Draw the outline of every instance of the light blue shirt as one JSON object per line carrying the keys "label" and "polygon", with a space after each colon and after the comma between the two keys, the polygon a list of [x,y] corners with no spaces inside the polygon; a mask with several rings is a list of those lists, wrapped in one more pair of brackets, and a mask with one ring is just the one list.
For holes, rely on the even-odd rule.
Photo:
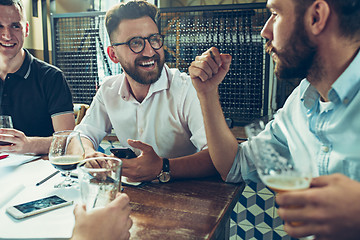
{"label": "light blue shirt", "polygon": [[[279,151],[290,152],[294,161],[302,161],[305,152],[309,154],[313,160],[313,176],[326,175],[336,173],[341,173],[355,180],[360,181],[360,95],[359,91],[360,87],[360,51],[353,61],[335,82],[328,94],[330,102],[322,103],[318,92],[305,78],[300,84],[292,93],[285,103],[283,108],[279,110],[275,116],[273,121],[269,123],[261,134],[266,139],[276,145]],[[235,159],[226,179],[227,182],[239,182],[245,180],[259,181],[249,148],[249,142],[245,142],[239,145],[238,151]],[[280,126],[284,126],[289,133],[282,132]]]}

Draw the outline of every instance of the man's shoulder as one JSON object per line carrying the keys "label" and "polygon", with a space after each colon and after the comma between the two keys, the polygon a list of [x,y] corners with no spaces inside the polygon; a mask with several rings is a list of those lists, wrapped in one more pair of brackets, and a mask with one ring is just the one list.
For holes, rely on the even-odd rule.
{"label": "man's shoulder", "polygon": [[63,71],[59,68],[38,58],[32,55],[30,55],[31,57],[31,66],[32,70],[39,71],[39,73],[47,73],[51,72],[56,73],[62,73]]}
{"label": "man's shoulder", "polygon": [[123,77],[123,74],[118,74],[116,75],[106,76],[101,79],[100,86],[102,88],[106,88],[114,86],[114,84],[116,85],[120,85],[122,81]]}
{"label": "man's shoulder", "polygon": [[191,87],[192,85],[192,84],[190,76],[186,73],[180,71],[179,69],[175,68],[166,68],[166,69],[171,86],[175,87],[184,86]]}
{"label": "man's shoulder", "polygon": [[191,101],[195,98],[197,98],[196,90],[195,89],[192,83],[192,81],[190,77],[187,73],[182,72],[178,69],[174,68],[166,68],[167,72],[169,81],[169,88],[170,94],[181,101]]}
{"label": "man's shoulder", "polygon": [[307,92],[310,85],[308,81],[305,79],[303,79],[299,84],[299,85],[294,88],[294,89],[287,98],[284,104],[283,108],[288,108],[292,109],[293,108],[298,104],[305,98],[306,98],[306,92]]}
{"label": "man's shoulder", "polygon": [[122,84],[124,78],[122,74],[117,74],[119,75],[106,76],[102,78],[100,84],[99,83],[99,88],[97,92],[97,95],[102,96],[107,96],[106,98],[110,96],[114,96],[117,95]]}

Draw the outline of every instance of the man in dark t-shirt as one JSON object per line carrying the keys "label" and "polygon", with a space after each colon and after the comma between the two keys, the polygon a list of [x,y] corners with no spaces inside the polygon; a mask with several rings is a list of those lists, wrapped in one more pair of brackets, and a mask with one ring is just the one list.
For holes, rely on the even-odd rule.
{"label": "man in dark t-shirt", "polygon": [[21,1],[7,0],[0,0],[0,85],[0,115],[11,115],[14,129],[0,129],[0,141],[10,142],[12,145],[0,146],[0,152],[3,151],[19,153],[28,153],[43,154],[47,153],[51,142],[51,136],[54,131],[73,129],[75,125],[72,100],[70,91],[63,74],[61,70],[34,57],[26,50],[23,47],[24,39],[28,36],[29,30],[29,24],[26,20],[24,8]]}

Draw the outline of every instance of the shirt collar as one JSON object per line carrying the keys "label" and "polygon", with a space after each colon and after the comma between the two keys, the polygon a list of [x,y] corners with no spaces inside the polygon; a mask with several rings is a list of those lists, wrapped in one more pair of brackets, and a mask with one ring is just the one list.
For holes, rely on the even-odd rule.
{"label": "shirt collar", "polygon": [[[168,66],[165,63],[160,76],[160,77],[156,82],[150,85],[149,91],[147,95],[144,100],[148,98],[153,94],[160,91],[165,90],[169,88],[168,74],[169,70]],[[128,82],[126,81],[125,74],[122,74],[121,82],[122,81],[119,91],[119,93],[124,100],[129,100],[130,96],[130,91]]]}
{"label": "shirt collar", "polygon": [[25,53],[25,57],[23,62],[22,65],[19,70],[14,73],[16,75],[25,79],[27,79],[29,77],[31,69],[31,64],[33,60],[33,58],[31,54],[29,53],[27,49],[23,49]]}
{"label": "shirt collar", "polygon": [[311,85],[307,80],[308,79],[304,79],[301,83],[300,86],[301,98],[301,102],[302,100],[304,104],[307,109],[310,109],[317,103],[320,96],[320,95],[314,86]]}
{"label": "shirt collar", "polygon": [[[329,100],[334,103],[341,102],[346,105],[350,103],[356,94],[359,90],[360,86],[360,72],[358,69],[360,65],[360,50],[354,59],[347,68],[334,83],[328,94]],[[309,109],[313,107],[319,100],[320,95],[316,89],[306,79],[300,84],[301,99],[304,103],[305,107]]]}
{"label": "shirt collar", "polygon": [[360,85],[360,73],[359,69],[360,63],[360,51],[359,51],[354,59],[347,68],[334,83],[331,88],[329,92],[329,99],[332,101],[338,98],[342,103],[346,105],[350,103],[355,96],[358,91],[359,91]]}

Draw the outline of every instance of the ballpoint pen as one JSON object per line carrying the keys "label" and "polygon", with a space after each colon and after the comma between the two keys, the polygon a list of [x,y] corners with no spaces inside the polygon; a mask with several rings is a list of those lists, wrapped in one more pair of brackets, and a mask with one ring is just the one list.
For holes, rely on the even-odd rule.
{"label": "ballpoint pen", "polygon": [[57,171],[56,171],[47,177],[40,181],[41,182],[36,183],[36,186],[38,186],[43,183],[45,182],[60,172],[58,169]]}
{"label": "ballpoint pen", "polygon": [[[213,52],[210,50],[210,52],[209,52],[212,59],[216,62],[215,56]],[[221,65],[221,63],[217,65],[220,67]]]}
{"label": "ballpoint pen", "polygon": [[7,154],[3,154],[5,155],[0,155],[0,160],[3,159],[7,158],[9,155]]}
{"label": "ballpoint pen", "polygon": [[210,49],[210,54],[211,58],[215,60],[215,57],[212,51]]}

